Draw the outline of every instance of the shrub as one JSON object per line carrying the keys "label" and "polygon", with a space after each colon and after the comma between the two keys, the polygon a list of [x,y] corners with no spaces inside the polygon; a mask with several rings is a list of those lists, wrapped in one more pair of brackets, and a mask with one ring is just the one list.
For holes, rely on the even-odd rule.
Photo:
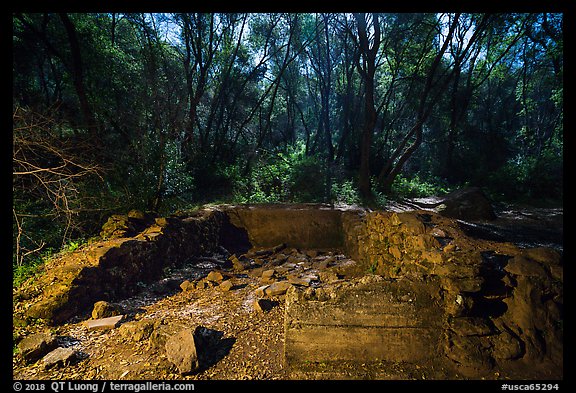
{"label": "shrub", "polygon": [[404,197],[424,197],[426,196],[444,194],[449,192],[449,188],[443,180],[436,178],[428,181],[420,178],[417,174],[410,178],[405,177],[400,173],[395,179],[392,185],[392,194]]}

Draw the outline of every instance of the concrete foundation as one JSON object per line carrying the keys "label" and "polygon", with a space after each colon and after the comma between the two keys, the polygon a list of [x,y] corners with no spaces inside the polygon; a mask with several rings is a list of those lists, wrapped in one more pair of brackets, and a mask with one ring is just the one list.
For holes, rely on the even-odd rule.
{"label": "concrete foundation", "polygon": [[346,282],[340,282],[312,290],[291,289],[286,297],[285,332],[285,361],[288,368],[295,370],[307,369],[311,362],[332,362],[351,361],[364,363],[381,361],[388,362],[420,362],[436,357],[440,346],[443,318],[443,309],[433,289],[438,286],[432,285],[424,286],[406,279],[390,280],[377,276],[367,276]]}

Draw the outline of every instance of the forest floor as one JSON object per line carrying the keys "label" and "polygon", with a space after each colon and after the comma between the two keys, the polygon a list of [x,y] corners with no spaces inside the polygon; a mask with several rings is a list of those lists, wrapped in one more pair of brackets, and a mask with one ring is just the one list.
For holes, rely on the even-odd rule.
{"label": "forest floor", "polygon": [[[262,286],[262,272],[266,265],[259,269],[227,273],[234,285],[230,290],[221,290],[216,286],[182,291],[178,286],[185,278],[199,281],[217,266],[207,263],[203,265],[184,266],[132,297],[117,303],[125,310],[129,320],[150,320],[166,326],[184,326],[193,330],[198,327],[203,328],[211,343],[210,351],[199,355],[201,362],[199,371],[183,377],[167,358],[165,352],[150,344],[150,340],[135,340],[119,328],[108,330],[88,330],[85,323],[91,315],[78,315],[66,324],[52,328],[52,333],[56,334],[60,346],[73,348],[80,355],[77,361],[67,367],[44,369],[42,362],[26,364],[17,356],[13,357],[13,379],[48,379],[52,380],[93,379],[122,380],[150,379],[167,380],[176,379],[205,380],[209,379],[226,380],[261,380],[290,379],[290,375],[283,365],[284,337],[284,295],[270,297],[275,306],[268,311],[257,310],[254,303],[258,298],[257,289]],[[499,218],[493,222],[463,223],[473,237],[494,237],[488,240],[504,239],[529,247],[546,246],[562,250],[562,209],[539,209],[502,205],[497,211]],[[345,263],[349,260],[344,256],[328,250],[321,252],[315,257],[310,257],[305,250],[290,250],[294,257],[308,259],[307,263],[275,265],[275,269],[284,275],[299,270],[321,277],[328,269],[322,257]],[[426,370],[408,370],[399,366],[394,371],[394,377],[402,379],[458,379],[457,375],[426,374]],[[407,210],[397,205],[396,210]]]}
{"label": "forest floor", "polygon": [[[489,221],[459,221],[462,228],[468,236],[487,240],[511,242],[522,248],[537,247],[548,247],[563,252],[563,207],[559,206],[549,207],[537,207],[524,204],[494,203],[493,205],[497,218]],[[412,211],[415,207],[399,203],[391,203],[388,209],[395,211]],[[432,203],[438,202],[438,198],[416,198],[417,202]],[[427,209],[421,209],[434,211],[434,208]]]}
{"label": "forest floor", "polygon": [[[267,297],[276,305],[268,311],[257,310],[253,304],[259,297],[256,290],[262,286],[262,268],[237,273],[221,271],[232,279],[234,286],[225,292],[216,286],[201,289],[183,290],[178,288],[162,294],[159,290],[174,281],[181,282],[186,278],[191,281],[202,279],[216,266],[206,263],[200,266],[183,266],[136,295],[117,303],[133,319],[155,321],[167,326],[189,327],[192,331],[200,325],[211,340],[211,349],[201,360],[200,371],[182,377],[163,351],[151,346],[149,340],[136,341],[122,333],[120,328],[108,330],[88,330],[84,323],[91,315],[78,315],[69,323],[53,328],[61,346],[71,347],[80,353],[82,360],[63,368],[45,370],[41,361],[26,366],[19,357],[14,357],[13,370],[15,379],[109,379],[113,380],[156,379],[164,380],[179,379],[221,379],[225,380],[268,379],[287,379],[283,366],[284,308],[284,295]],[[345,256],[326,251],[323,256],[328,257],[333,256],[341,262],[346,262]],[[283,265],[274,267],[279,272],[295,269],[287,262]],[[318,270],[311,264],[306,268],[307,274],[317,274]]]}

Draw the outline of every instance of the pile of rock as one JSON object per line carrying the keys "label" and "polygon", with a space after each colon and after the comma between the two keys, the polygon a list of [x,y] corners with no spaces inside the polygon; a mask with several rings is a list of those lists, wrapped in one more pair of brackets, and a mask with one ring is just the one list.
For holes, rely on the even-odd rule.
{"label": "pile of rock", "polygon": [[20,354],[26,363],[33,363],[40,360],[45,369],[70,365],[80,360],[84,357],[82,353],[71,348],[59,346],[58,340],[56,335],[49,332],[42,332],[29,335],[18,343],[18,349]]}
{"label": "pile of rock", "polygon": [[255,303],[254,307],[262,311],[270,309],[270,303],[258,302],[262,298],[272,298],[284,295],[291,286],[305,287],[316,286],[323,282],[331,282],[344,278],[353,272],[357,266],[355,261],[336,251],[301,250],[281,244],[272,248],[254,249],[240,256],[232,255],[228,258],[228,269],[211,271],[207,276],[194,280],[184,280],[179,287],[184,291],[212,288],[216,287],[224,291],[235,289],[234,280],[235,275],[248,275],[259,280],[261,285],[255,289],[254,293],[259,298]]}

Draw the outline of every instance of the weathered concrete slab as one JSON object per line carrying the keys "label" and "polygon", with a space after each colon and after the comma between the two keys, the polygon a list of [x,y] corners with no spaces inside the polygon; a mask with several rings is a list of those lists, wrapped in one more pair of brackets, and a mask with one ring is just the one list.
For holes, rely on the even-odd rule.
{"label": "weathered concrete slab", "polygon": [[378,276],[368,276],[348,282],[343,282],[316,289],[289,289],[286,299],[285,330],[285,363],[288,368],[298,368],[311,362],[326,362],[355,361],[361,363],[377,361],[394,362],[416,362],[437,356],[441,343],[442,326],[444,315],[443,309],[434,295],[434,285],[418,283],[405,279],[399,280],[387,280]]}
{"label": "weathered concrete slab", "polygon": [[52,351],[42,358],[42,362],[45,369],[48,369],[54,367],[60,367],[68,365],[74,362],[74,361],[78,355],[78,352],[71,348],[58,347]]}
{"label": "weathered concrete slab", "polygon": [[89,330],[104,330],[113,329],[117,327],[124,316],[125,315],[114,316],[110,317],[86,321],[85,324]]}

